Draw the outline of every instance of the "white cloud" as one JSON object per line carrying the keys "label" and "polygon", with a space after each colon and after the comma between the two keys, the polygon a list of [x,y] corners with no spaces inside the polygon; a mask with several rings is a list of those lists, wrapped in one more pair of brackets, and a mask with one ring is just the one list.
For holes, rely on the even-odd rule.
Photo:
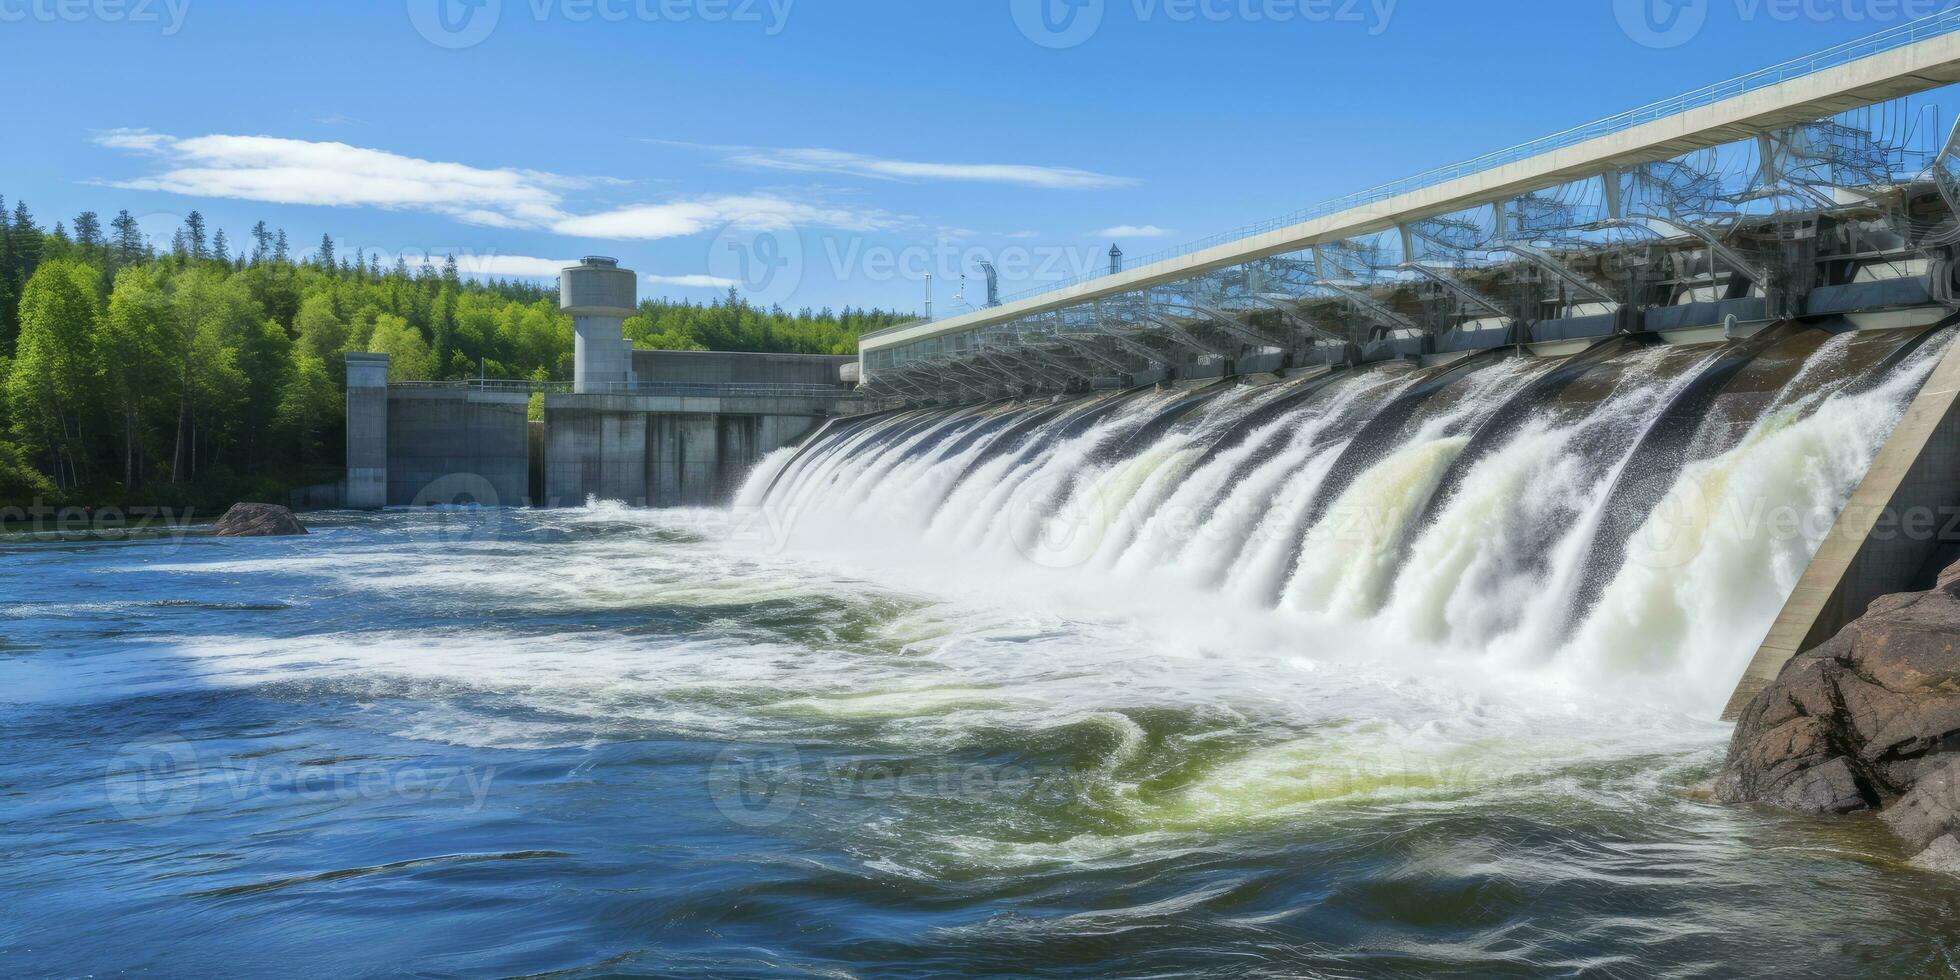
{"label": "white cloud", "polygon": [[562,269],[579,263],[574,259],[561,259],[437,249],[433,250],[407,249],[394,253],[383,250],[359,249],[342,242],[346,255],[361,254],[371,256],[385,268],[393,266],[398,258],[413,270],[425,264],[441,269],[449,256],[454,255],[461,276],[480,279],[513,277],[541,279],[558,277]]}
{"label": "white cloud", "polygon": [[95,135],[94,141],[106,147],[138,152],[157,152],[165,144],[169,142],[171,138],[162,134],[151,133],[146,130],[121,128],[99,132]]}
{"label": "white cloud", "polygon": [[900,217],[876,210],[862,210],[792,200],[772,194],[731,195],[631,206],[582,215],[564,200],[567,193],[600,184],[623,184],[610,178],[582,178],[514,168],[481,168],[459,163],[427,160],[349,144],[259,136],[212,135],[187,139],[137,130],[114,130],[96,134],[94,142],[109,148],[158,156],[169,161],[166,169],[150,175],[111,183],[118,187],[204,197],[337,207],[364,207],[431,212],[483,227],[553,231],[567,236],[611,239],[656,239],[691,235],[729,224],[761,229],[801,226],[857,231],[885,230],[903,223]]}
{"label": "white cloud", "polygon": [[776,230],[802,226],[865,232],[887,230],[903,223],[901,217],[876,210],[855,210],[791,201],[771,194],[716,197],[654,205],[638,206],[560,220],[551,229],[572,236],[617,239],[655,239],[691,235],[728,225],[757,230]]}
{"label": "white cloud", "polygon": [[931,180],[1000,183],[1051,189],[1100,189],[1135,184],[1136,180],[1074,168],[1023,164],[919,162],[881,158],[850,152],[817,148],[788,149],[738,148],[728,158],[732,163],[774,170],[841,174],[890,180]]}
{"label": "white cloud", "polygon": [[659,275],[649,274],[644,277],[647,283],[692,288],[726,289],[740,286],[738,280],[703,274],[673,275]]}
{"label": "white cloud", "polygon": [[99,145],[126,150],[138,149],[166,157],[175,165],[159,173],[113,184],[119,187],[185,195],[324,206],[362,206],[433,211],[472,223],[496,226],[534,226],[564,217],[559,190],[577,182],[548,174],[510,169],[484,169],[456,163],[432,161],[345,144],[261,136],[214,135],[182,139],[159,134],[116,131],[95,137]]}
{"label": "white cloud", "polygon": [[1173,233],[1169,230],[1152,225],[1121,225],[1089,233],[1090,237],[1107,238],[1151,238],[1164,237]]}
{"label": "white cloud", "polygon": [[576,259],[554,259],[513,255],[460,255],[456,256],[459,270],[463,275],[478,278],[505,277],[556,278],[564,268],[579,264]]}

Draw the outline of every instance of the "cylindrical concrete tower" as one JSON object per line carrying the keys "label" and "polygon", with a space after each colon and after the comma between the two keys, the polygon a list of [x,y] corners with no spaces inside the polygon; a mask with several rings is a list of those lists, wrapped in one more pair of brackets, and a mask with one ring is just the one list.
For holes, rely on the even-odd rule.
{"label": "cylindrical concrete tower", "polygon": [[618,267],[617,259],[592,255],[561,272],[561,309],[575,317],[575,392],[601,392],[634,382],[631,344],[623,336],[622,321],[633,313],[637,303],[636,274]]}

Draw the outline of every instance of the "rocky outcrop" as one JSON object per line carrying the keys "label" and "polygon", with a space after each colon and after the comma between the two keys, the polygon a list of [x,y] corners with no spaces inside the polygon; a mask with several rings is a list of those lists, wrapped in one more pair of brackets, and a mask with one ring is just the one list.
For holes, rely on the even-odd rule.
{"label": "rocky outcrop", "polygon": [[1946,571],[1933,591],[1884,597],[1831,641],[1794,659],[1742,712],[1715,794],[1727,803],[1754,802],[1817,814],[1883,809],[1885,820],[1915,852],[1922,852],[1916,863],[1960,870],[1960,606],[1960,565]]}
{"label": "rocky outcrop", "polygon": [[284,506],[250,503],[239,503],[232,506],[213,526],[212,535],[220,537],[251,537],[304,535],[308,533],[292,512]]}

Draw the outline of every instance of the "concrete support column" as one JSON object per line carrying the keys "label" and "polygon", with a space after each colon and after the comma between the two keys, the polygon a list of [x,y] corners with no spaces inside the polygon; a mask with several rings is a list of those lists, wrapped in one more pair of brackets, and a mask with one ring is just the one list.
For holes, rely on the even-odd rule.
{"label": "concrete support column", "polygon": [[632,344],[623,337],[622,316],[575,316],[575,392],[580,393],[606,393],[633,382]]}
{"label": "concrete support column", "polygon": [[350,353],[345,355],[347,384],[346,397],[346,473],[343,506],[352,509],[374,510],[386,507],[388,487],[388,376],[389,358],[388,354]]}

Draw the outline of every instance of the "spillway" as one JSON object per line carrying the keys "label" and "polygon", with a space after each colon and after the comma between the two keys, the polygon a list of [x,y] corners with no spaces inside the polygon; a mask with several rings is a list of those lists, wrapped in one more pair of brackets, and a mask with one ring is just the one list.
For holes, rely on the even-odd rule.
{"label": "spillway", "polygon": [[1212,595],[1248,615],[1335,625],[1492,669],[1641,677],[1680,691],[1684,707],[1719,708],[1855,487],[1952,340],[1951,326],[1862,331],[1825,319],[1779,322],[1743,340],[1668,345],[1651,336],[1617,336],[1561,358],[1503,349],[1427,366],[1405,361],[1315,371],[1259,383],[1222,382],[894,413],[841,422],[764,462],[750,478],[739,503],[773,511],[793,539],[817,531],[954,562],[1051,569]]}

